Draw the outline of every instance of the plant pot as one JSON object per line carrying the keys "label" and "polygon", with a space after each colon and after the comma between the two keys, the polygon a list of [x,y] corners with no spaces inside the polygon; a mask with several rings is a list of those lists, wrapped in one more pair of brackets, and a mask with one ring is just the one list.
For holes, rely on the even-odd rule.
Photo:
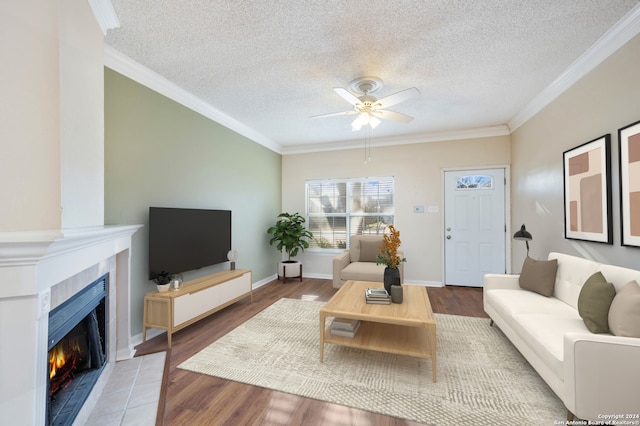
{"label": "plant pot", "polygon": [[283,278],[283,284],[287,278],[300,278],[300,282],[302,279],[302,266],[301,262],[297,261],[290,260],[288,261],[283,261],[278,264],[278,279]]}
{"label": "plant pot", "polygon": [[391,292],[391,285],[400,285],[401,283],[400,277],[400,273],[399,269],[386,267],[384,271],[383,281],[385,290],[386,289],[389,295]]}
{"label": "plant pot", "polygon": [[158,292],[166,292],[168,291],[170,287],[170,283],[166,283],[168,284],[158,284],[156,285]]}

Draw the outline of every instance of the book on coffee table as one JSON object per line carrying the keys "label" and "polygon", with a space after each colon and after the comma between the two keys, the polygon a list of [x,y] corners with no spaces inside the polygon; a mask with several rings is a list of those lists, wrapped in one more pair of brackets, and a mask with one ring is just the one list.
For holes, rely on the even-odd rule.
{"label": "book on coffee table", "polygon": [[367,304],[378,304],[387,305],[391,303],[391,299],[371,299],[367,298],[366,301]]}
{"label": "book on coffee table", "polygon": [[360,322],[359,320],[342,318],[334,318],[332,322],[332,330],[341,330],[352,331],[356,329]]}
{"label": "book on coffee table", "polygon": [[391,300],[390,296],[387,291],[383,288],[366,288],[365,295],[366,303],[371,304],[390,304]]}
{"label": "book on coffee table", "polygon": [[386,290],[387,289],[381,288],[367,288],[365,294],[367,298],[389,298],[390,296]]}
{"label": "book on coffee table", "polygon": [[334,328],[333,323],[330,332],[333,335],[348,337],[353,338],[356,334],[360,326],[360,322],[359,320],[355,320],[356,322],[352,330],[340,328]]}

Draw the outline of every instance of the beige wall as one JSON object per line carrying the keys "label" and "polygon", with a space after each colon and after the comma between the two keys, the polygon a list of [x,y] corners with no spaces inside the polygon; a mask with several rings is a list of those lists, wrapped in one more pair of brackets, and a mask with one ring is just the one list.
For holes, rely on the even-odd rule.
{"label": "beige wall", "polygon": [[0,2],[0,25],[2,29],[0,48],[3,63],[0,84],[0,158],[2,162],[0,169],[0,197],[3,201],[3,207],[0,211],[0,231],[27,231],[59,228],[61,221],[60,198],[60,149],[58,39],[58,9],[57,2],[46,0],[38,1]]}
{"label": "beige wall", "polygon": [[[545,258],[550,251],[558,251],[637,269],[640,262],[640,248],[620,247],[620,206],[618,174],[618,140],[617,129],[640,119],[640,81],[638,77],[640,66],[640,36],[637,36],[512,134],[512,222],[514,229],[524,222],[534,238],[531,244],[531,256],[537,258]],[[613,245],[564,239],[563,174],[563,152],[608,133],[611,134],[612,161],[613,229],[614,241]],[[523,245],[514,244],[513,269],[519,270],[525,253]]]}
{"label": "beige wall", "polygon": [[0,45],[3,61],[0,89],[2,96],[0,103],[0,160],[0,197],[3,201],[3,207],[0,211],[0,231],[34,231],[102,225],[104,212],[103,191],[103,34],[86,0],[44,1],[30,0],[17,2],[2,2],[0,6],[0,24],[3,29]]}
{"label": "beige wall", "polygon": [[[488,166],[505,165],[510,162],[510,136],[493,137],[465,140],[404,145],[392,147],[374,147],[371,151],[371,161],[364,163],[364,148],[326,152],[282,156],[282,187],[283,211],[305,213],[305,180],[314,179],[369,177],[379,176],[395,176],[395,223],[401,234],[402,248],[407,259],[405,266],[405,281],[439,286],[443,279],[442,234],[442,170],[446,168],[480,168]],[[309,250],[297,258],[304,262],[304,274],[308,276],[331,277],[331,260],[335,252],[316,252]],[[425,206],[425,213],[413,213],[414,205]],[[428,206],[439,206],[439,213],[426,213]]]}

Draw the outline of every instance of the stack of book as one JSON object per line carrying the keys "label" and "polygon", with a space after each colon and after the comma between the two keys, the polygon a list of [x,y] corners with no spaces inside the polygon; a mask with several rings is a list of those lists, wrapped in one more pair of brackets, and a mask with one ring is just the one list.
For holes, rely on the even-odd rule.
{"label": "stack of book", "polygon": [[365,293],[366,303],[371,304],[390,304],[391,300],[390,296],[387,291],[383,288],[368,288]]}
{"label": "stack of book", "polygon": [[354,337],[357,331],[360,326],[360,320],[347,319],[343,318],[335,318],[332,322],[331,329],[331,334],[334,335],[349,337]]}

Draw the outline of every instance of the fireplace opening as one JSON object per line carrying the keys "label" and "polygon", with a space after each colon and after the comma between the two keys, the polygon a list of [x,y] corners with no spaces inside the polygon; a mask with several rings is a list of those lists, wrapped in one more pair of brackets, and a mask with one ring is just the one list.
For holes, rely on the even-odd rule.
{"label": "fireplace opening", "polygon": [[47,415],[49,425],[71,425],[98,379],[107,361],[106,351],[107,333],[107,274],[88,286],[61,305],[49,313],[49,337]]}

